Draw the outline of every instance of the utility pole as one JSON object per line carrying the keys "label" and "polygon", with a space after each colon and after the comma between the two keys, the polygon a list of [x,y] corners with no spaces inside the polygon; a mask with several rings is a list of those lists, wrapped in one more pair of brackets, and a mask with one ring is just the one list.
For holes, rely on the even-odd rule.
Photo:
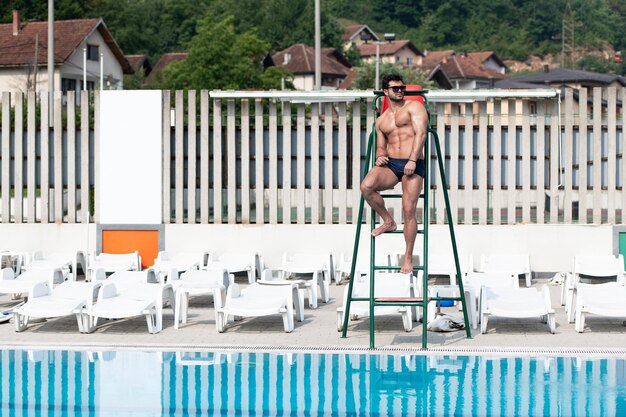
{"label": "utility pole", "polygon": [[574,64],[574,59],[573,55],[574,49],[574,17],[571,6],[571,0],[566,0],[565,10],[563,15],[562,24],[562,43],[561,66],[563,68],[573,68]]}
{"label": "utility pole", "polygon": [[315,0],[315,90],[321,90],[321,32],[320,25],[321,27],[320,10],[320,0]]}
{"label": "utility pole", "polygon": [[48,0],[48,60],[47,67],[48,71],[49,113],[49,124],[53,124],[53,114],[54,108],[53,104],[54,94],[54,0]]}

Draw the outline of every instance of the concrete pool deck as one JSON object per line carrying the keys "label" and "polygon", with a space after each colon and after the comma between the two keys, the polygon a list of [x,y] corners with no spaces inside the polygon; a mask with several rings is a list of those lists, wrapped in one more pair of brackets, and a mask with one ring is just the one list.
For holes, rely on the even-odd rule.
{"label": "concrete pool deck", "polygon": [[[149,335],[144,317],[112,321],[103,321],[93,334],[82,334],[78,332],[75,316],[53,319],[32,325],[24,332],[15,332],[12,321],[0,325],[0,344],[5,347],[32,347],[42,346],[77,349],[98,347],[105,348],[156,348],[178,350],[224,348],[283,347],[287,349],[326,348],[330,350],[351,348],[364,349],[369,347],[369,319],[350,322],[346,338],[342,338],[336,327],[336,309],[340,306],[345,285],[338,286],[333,283],[331,287],[331,300],[328,304],[321,303],[318,309],[305,308],[305,321],[296,322],[293,333],[284,333],[282,319],[279,315],[245,319],[229,326],[224,333],[217,333],[212,301],[208,296],[191,298],[187,324],[174,329],[174,315],[171,307],[164,310],[162,333]],[[559,304],[560,286],[550,286],[552,305],[556,312],[556,334],[550,334],[548,326],[537,319],[512,319],[490,318],[487,334],[481,334],[479,329],[472,330],[473,339],[467,339],[464,331],[445,333],[428,332],[428,349],[456,350],[513,349],[547,350],[626,349],[626,329],[621,318],[587,317],[584,334],[575,332],[574,325],[567,323],[564,308]],[[412,332],[404,332],[400,316],[376,317],[376,347],[388,349],[420,349],[422,336],[421,323],[415,323]],[[4,294],[0,299],[0,308],[4,309],[16,303]],[[548,283],[547,279],[534,279],[533,287]]]}

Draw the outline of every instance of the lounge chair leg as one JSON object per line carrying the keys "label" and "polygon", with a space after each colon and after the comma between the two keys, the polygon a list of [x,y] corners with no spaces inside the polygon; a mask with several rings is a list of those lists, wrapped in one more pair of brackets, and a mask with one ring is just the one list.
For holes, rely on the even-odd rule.
{"label": "lounge chair leg", "polygon": [[342,332],[343,328],[344,313],[343,308],[338,308],[337,311],[337,330],[338,332]]}
{"label": "lounge chair leg", "polygon": [[575,317],[574,298],[574,292],[575,290],[570,289],[568,292],[566,302],[566,309],[568,321],[569,324],[574,323]]}
{"label": "lounge chair leg", "polygon": [[578,309],[576,313],[575,330],[580,333],[584,333],[585,319],[585,313],[583,313],[581,309]]}
{"label": "lounge chair leg", "polygon": [[157,314],[156,313],[153,309],[151,309],[146,313],[146,317],[149,333],[154,334],[158,333],[159,332],[157,328],[156,319]]}
{"label": "lounge chair leg", "polygon": [[91,316],[91,315],[86,314],[84,315],[83,328],[83,333],[93,333],[93,332],[97,326],[98,317]]}
{"label": "lounge chair leg", "polygon": [[293,312],[293,307],[288,305],[282,313],[283,321],[285,332],[289,333],[293,331],[294,327]]}
{"label": "lounge chair leg", "polygon": [[405,307],[403,312],[402,313],[402,318],[405,332],[410,332],[412,329],[412,321],[411,310],[410,305],[409,307]]}
{"label": "lounge chair leg", "polygon": [[78,329],[80,333],[84,333],[84,327],[85,320],[82,313],[77,313],[76,316],[77,321]]}
{"label": "lounge chair leg", "polygon": [[547,316],[547,320],[551,333],[554,334],[556,333],[556,327],[555,314],[553,313],[549,313]]}
{"label": "lounge chair leg", "polygon": [[29,317],[21,314],[15,313],[14,316],[15,331],[17,332],[21,332],[25,330],[28,326]]}
{"label": "lounge chair leg", "polygon": [[227,322],[227,314],[223,311],[216,309],[215,315],[216,314],[215,318],[217,331],[220,333],[223,333],[225,329]]}
{"label": "lounge chair leg", "polygon": [[311,282],[311,285],[307,288],[309,288],[309,307],[313,309],[319,308],[318,307],[318,295],[317,284],[314,280],[314,282]]}

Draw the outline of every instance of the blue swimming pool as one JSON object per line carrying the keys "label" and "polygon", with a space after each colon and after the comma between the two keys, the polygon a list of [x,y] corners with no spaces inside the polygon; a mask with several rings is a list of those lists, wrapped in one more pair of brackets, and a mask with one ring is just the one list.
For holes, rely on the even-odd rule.
{"label": "blue swimming pool", "polygon": [[615,416],[626,415],[626,360],[619,358],[456,356],[381,354],[335,354],[284,352],[245,353],[223,352],[151,352],[131,351],[103,352],[2,350],[0,354],[0,416],[211,416],[218,415],[251,416],[369,416],[463,415],[472,416]]}

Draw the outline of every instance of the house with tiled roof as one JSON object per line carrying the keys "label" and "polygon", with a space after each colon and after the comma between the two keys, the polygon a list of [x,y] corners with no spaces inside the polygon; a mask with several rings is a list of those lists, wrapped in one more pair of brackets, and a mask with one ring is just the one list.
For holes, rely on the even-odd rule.
{"label": "house with tiled roof", "polygon": [[163,71],[167,65],[172,64],[170,63],[181,61],[187,58],[188,54],[185,52],[172,52],[170,53],[166,53],[162,55],[153,67],[152,70],[145,80],[145,84],[157,84],[163,82]]}
{"label": "house with tiled roof", "polygon": [[[272,60],[275,65],[284,67],[294,74],[293,86],[298,90],[310,91],[314,89],[315,83],[315,49],[300,43],[283,50],[272,55]],[[328,48],[322,53],[320,59],[322,80],[321,85],[321,89],[337,89],[344,79],[348,76],[350,68],[349,64],[345,59],[339,60],[334,57],[337,52],[335,48]]]}
{"label": "house with tiled roof", "polygon": [[346,50],[352,47],[356,47],[368,41],[375,42],[380,40],[376,33],[372,30],[367,25],[361,24],[355,24],[351,25],[344,26],[344,31],[342,35],[343,49]]}
{"label": "house with tiled roof", "polygon": [[450,50],[444,51],[436,51],[428,52],[422,61],[422,68],[427,71],[431,72],[435,70],[442,71],[455,89],[466,89],[493,88],[496,82],[508,78],[499,70],[493,69],[479,62],[481,56],[477,55],[472,58],[467,54],[460,54]]}
{"label": "house with tiled roof", "polygon": [[507,65],[492,51],[482,51],[480,52],[471,52],[467,53],[468,57],[490,69],[500,72],[501,74],[505,74],[508,69]]}
{"label": "house with tiled roof", "polygon": [[381,63],[391,63],[406,66],[418,66],[422,65],[422,59],[424,55],[410,40],[394,40],[382,43],[364,43],[357,46],[362,60],[368,63],[373,63],[376,61],[377,49],[379,57]]}
{"label": "house with tiled roof", "polygon": [[620,75],[594,72],[563,68],[552,68],[546,67],[544,70],[498,82],[496,83],[496,87],[501,88],[556,88],[567,87],[575,89],[599,87],[626,87],[626,78]]}
{"label": "house with tiled roof", "polygon": [[138,73],[139,71],[143,71],[144,76],[148,76],[152,70],[152,65],[151,65],[147,56],[143,54],[136,54],[134,55],[126,55],[126,59],[127,59],[130,65],[133,70],[133,72]]}
{"label": "house with tiled roof", "polygon": [[[54,22],[54,80],[55,90],[70,91],[79,91],[83,88],[84,68],[86,68],[87,89],[93,89],[99,86],[101,70],[105,89],[123,89],[123,74],[133,74],[131,66],[102,19],[88,19],[62,20]],[[22,23],[19,12],[14,11],[12,23],[0,24],[0,91],[48,91],[47,67],[48,63],[48,21]]]}

